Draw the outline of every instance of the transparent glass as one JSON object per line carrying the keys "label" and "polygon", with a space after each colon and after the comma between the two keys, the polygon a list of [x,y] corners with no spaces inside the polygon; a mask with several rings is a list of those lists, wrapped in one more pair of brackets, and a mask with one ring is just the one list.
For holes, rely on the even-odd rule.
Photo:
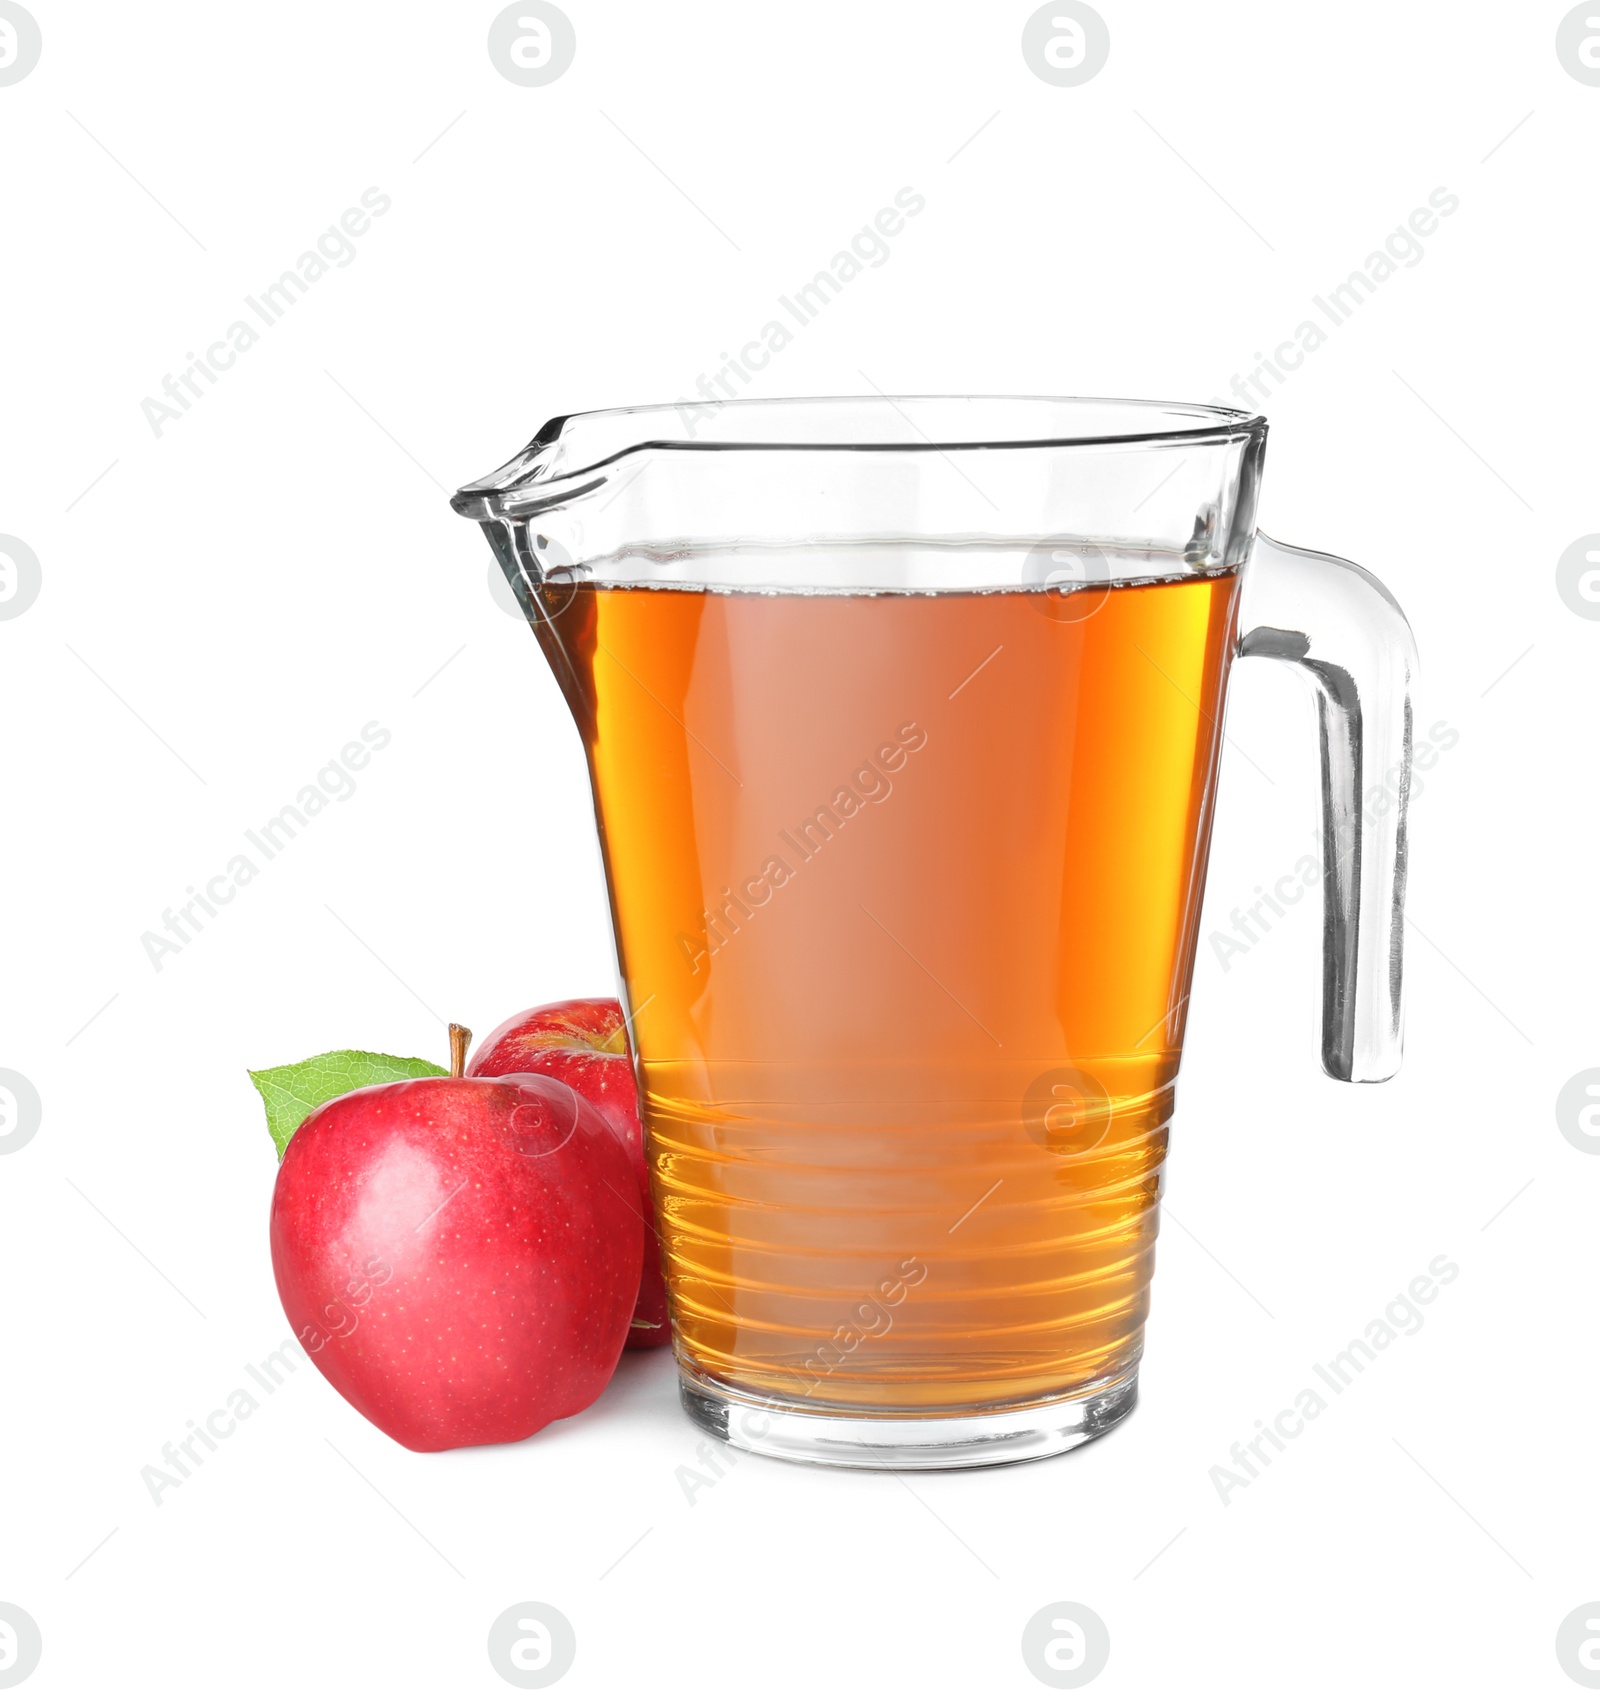
{"label": "transparent glass", "polygon": [[[698,1423],[741,1447],[798,1460],[864,1467],[942,1468],[1044,1457],[1104,1432],[1133,1406],[1205,873],[1228,675],[1239,654],[1295,664],[1314,684],[1321,741],[1324,855],[1323,1065],[1336,1079],[1381,1081],[1398,1066],[1413,641],[1394,599],[1356,565],[1268,541],[1253,526],[1267,426],[1262,418],[1204,406],[1040,398],[888,398],[743,402],[591,413],[552,421],[511,464],[456,494],[455,509],[481,522],[572,711],[590,767],[623,999],[631,1021],[685,1404]],[[1360,797],[1378,771],[1395,774],[1400,803],[1364,811]]]}

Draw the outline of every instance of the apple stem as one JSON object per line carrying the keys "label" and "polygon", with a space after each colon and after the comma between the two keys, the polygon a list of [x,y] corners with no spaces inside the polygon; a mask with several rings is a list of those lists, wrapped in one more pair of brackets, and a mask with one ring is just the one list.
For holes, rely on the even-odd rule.
{"label": "apple stem", "polygon": [[450,1073],[452,1078],[463,1078],[467,1051],[472,1037],[471,1030],[459,1024],[451,1023],[449,1027],[449,1035],[451,1056]]}

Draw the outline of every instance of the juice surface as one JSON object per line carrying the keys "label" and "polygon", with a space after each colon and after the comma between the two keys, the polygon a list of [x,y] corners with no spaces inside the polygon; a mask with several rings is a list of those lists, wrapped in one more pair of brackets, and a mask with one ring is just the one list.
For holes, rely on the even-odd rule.
{"label": "juice surface", "polygon": [[1147,1302],[1163,1159],[1199,913],[1238,578],[1222,575],[1099,590],[1092,598],[1027,591],[802,595],[587,586],[563,591],[538,631],[587,742],[622,974],[630,1003],[680,1357],[729,1386],[820,1406],[930,1413],[1046,1399],[1116,1375],[1137,1359]]}

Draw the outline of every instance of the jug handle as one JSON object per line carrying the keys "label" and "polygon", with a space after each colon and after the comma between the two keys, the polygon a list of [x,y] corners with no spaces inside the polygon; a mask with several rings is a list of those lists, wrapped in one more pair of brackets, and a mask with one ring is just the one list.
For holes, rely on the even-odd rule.
{"label": "jug handle", "polygon": [[1321,756],[1321,818],[1324,910],[1321,1057],[1326,1074],[1355,1083],[1384,1081],[1398,1070],[1402,1046],[1402,960],[1412,742],[1411,688],[1418,662],[1410,626],[1393,596],[1366,570],[1337,557],[1279,544],[1258,531],[1243,576],[1237,655],[1271,658],[1297,666],[1315,689]]}

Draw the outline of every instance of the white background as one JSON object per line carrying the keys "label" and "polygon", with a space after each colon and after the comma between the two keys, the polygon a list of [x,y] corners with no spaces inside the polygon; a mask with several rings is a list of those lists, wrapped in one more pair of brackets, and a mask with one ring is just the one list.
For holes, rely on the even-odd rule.
{"label": "white background", "polygon": [[[549,87],[515,87],[488,59],[489,5],[38,6],[43,59],[0,98],[6,249],[0,523],[42,560],[38,602],[0,627],[7,853],[0,1061],[38,1087],[43,1127],[0,1167],[1,1592],[43,1629],[37,1686],[494,1686],[487,1628],[513,1602],[554,1603],[578,1632],[570,1685],[1029,1686],[1021,1628],[1047,1602],[1087,1603],[1111,1631],[1104,1686],[1566,1686],[1553,1639],[1569,1610],[1596,1599],[1592,1222],[1600,1167],[1556,1131],[1556,1091],[1600,1056],[1591,960],[1595,625],[1557,597],[1556,557],[1600,523],[1596,483],[1593,163],[1600,93],[1564,72],[1553,47],[1563,6],[1106,2],[1110,63],[1082,88],[1049,87],[1022,60],[1023,5],[570,2],[578,57]],[[1372,568],[1409,611],[1423,659],[1417,720],[1459,733],[1414,803],[1406,1067],[1386,1087],[1337,1086],[1315,1062],[1318,916],[1309,900],[1226,972],[1201,945],[1139,1410],[1114,1436],[1049,1463],[957,1476],[842,1476],[748,1458],[689,1504],[676,1470],[698,1461],[665,1355],[630,1358],[597,1408],[522,1445],[421,1457],[388,1443],[305,1365],[184,1485],[153,1504],[139,1473],[286,1338],[265,1242],[274,1157],[246,1071],[342,1045],[442,1057],[447,1018],[485,1029],[524,1004],[612,988],[603,902],[578,742],[529,635],[490,598],[487,547],[445,500],[562,411],[683,397],[905,185],[928,207],[771,369],[758,392],[1033,392],[1217,399],[1440,186],[1461,208],[1273,398],[1263,527]],[[1235,674],[1204,934],[1308,850],[1317,791],[1311,702],[1287,669],[1245,664]],[[359,782],[157,973],[139,940],[373,719],[394,735]],[[394,202],[332,273],[159,438],[139,407],[372,185]],[[1460,1278],[1269,1470],[1223,1505],[1208,1475],[1442,1252]]]}

